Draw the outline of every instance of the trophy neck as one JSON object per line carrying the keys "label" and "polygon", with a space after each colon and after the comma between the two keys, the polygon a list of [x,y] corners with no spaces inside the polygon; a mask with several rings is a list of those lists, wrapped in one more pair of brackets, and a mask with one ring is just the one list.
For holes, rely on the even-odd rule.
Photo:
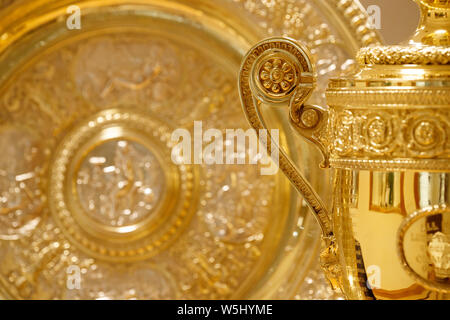
{"label": "trophy neck", "polygon": [[421,10],[421,17],[419,25],[413,37],[410,41],[410,45],[421,45],[444,46],[450,46],[450,1],[445,1],[427,0],[425,1],[417,1]]}

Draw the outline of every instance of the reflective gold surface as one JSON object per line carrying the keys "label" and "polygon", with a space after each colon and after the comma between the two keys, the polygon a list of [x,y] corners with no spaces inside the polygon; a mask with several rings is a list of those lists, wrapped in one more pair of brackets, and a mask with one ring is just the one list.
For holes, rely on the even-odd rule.
{"label": "reflective gold surface", "polygon": [[[322,266],[332,285],[340,288],[348,299],[449,299],[450,288],[449,267],[449,211],[448,174],[450,170],[449,123],[450,90],[449,83],[450,61],[447,56],[450,41],[448,37],[450,6],[448,1],[418,1],[421,7],[422,19],[415,35],[407,46],[373,46],[361,49],[358,54],[359,69],[356,65],[330,81],[326,92],[328,108],[317,105],[311,95],[316,86],[315,60],[307,45],[288,38],[270,38],[255,45],[244,58],[240,75],[241,101],[250,124],[256,129],[266,127],[272,110],[278,110],[288,116],[292,129],[290,134],[296,139],[306,138],[317,146],[323,155],[322,168],[331,167],[333,195],[332,205],[326,205],[296,165],[288,151],[273,141],[267,145],[268,150],[281,147],[280,167],[307,202],[321,226],[324,248],[321,254]],[[258,86],[258,80],[264,77],[259,61],[266,58],[279,59],[295,71],[296,77],[287,90],[266,86]]]}
{"label": "reflective gold surface", "polygon": [[[349,299],[450,299],[449,293],[428,289],[424,283],[405,271],[397,254],[397,232],[402,222],[414,212],[436,206],[446,206],[450,195],[448,185],[449,173],[374,171],[363,170],[357,171],[339,169],[334,172],[333,182],[336,190],[341,190],[341,197],[335,197],[333,205],[334,229],[337,235],[337,241],[340,252],[340,262],[343,274],[342,288]],[[437,286],[441,283],[443,288],[448,287],[449,253],[445,238],[449,231],[449,213],[448,208],[441,212],[437,211],[429,216],[417,219],[406,232],[404,242],[401,247],[409,266],[423,279],[429,279],[432,286]]]}

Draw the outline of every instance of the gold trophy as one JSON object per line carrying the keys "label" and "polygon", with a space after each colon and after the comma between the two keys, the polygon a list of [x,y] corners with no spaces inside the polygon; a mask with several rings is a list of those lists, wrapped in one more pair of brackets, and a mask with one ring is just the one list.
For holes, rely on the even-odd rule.
{"label": "gold trophy", "polygon": [[[282,131],[291,130],[290,138],[298,134],[315,144],[323,155],[322,168],[330,168],[333,191],[332,205],[327,206],[291,159],[288,151],[280,149],[279,166],[308,204],[322,228],[324,249],[321,254],[321,265],[334,288],[340,288],[348,299],[450,299],[450,25],[450,1],[440,0],[418,0],[421,10],[420,26],[407,45],[393,46],[374,46],[361,49],[357,57],[359,66],[341,77],[330,80],[326,93],[328,108],[307,104],[315,87],[316,77],[313,57],[305,45],[289,38],[271,38],[259,43],[250,50],[242,63],[239,81],[241,101],[248,120],[255,130],[271,127],[271,113],[283,112],[291,125]],[[280,147],[269,141],[266,145],[268,151]]]}

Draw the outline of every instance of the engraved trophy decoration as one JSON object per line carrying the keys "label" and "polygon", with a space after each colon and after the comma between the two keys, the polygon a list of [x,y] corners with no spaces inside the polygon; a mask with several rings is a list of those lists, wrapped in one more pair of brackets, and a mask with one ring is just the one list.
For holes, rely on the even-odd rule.
{"label": "engraved trophy decoration", "polygon": [[[254,129],[267,128],[270,119],[266,114],[273,110],[282,110],[288,116],[294,135],[298,134],[316,145],[323,155],[322,168],[331,168],[333,193],[332,205],[328,207],[304,177],[285,150],[280,149],[279,166],[309,205],[322,228],[324,249],[321,254],[321,265],[332,285],[340,288],[348,299],[450,299],[450,71],[450,1],[434,0],[417,1],[421,9],[420,25],[408,45],[392,46],[374,46],[361,49],[357,57],[360,68],[356,68],[341,77],[330,80],[326,93],[328,108],[307,104],[314,89],[316,78],[313,58],[306,45],[288,38],[270,38],[259,43],[250,50],[242,63],[239,81],[241,101],[248,120]],[[266,146],[268,150],[280,147],[269,141]]]}

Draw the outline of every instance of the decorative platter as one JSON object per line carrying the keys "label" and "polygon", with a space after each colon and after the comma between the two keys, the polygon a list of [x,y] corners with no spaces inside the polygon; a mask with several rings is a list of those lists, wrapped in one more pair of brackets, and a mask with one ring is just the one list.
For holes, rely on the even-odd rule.
{"label": "decorative platter", "polygon": [[[324,91],[327,79],[351,67],[356,49],[378,42],[377,34],[371,29],[364,11],[356,0],[226,0],[162,1],[144,0],[20,1],[0,1],[0,203],[0,295],[6,299],[323,299],[338,298],[325,281],[318,266],[319,231],[312,216],[281,173],[263,176],[258,165],[175,165],[171,159],[171,133],[179,128],[193,132],[194,121],[201,121],[205,129],[248,128],[238,97],[237,76],[242,56],[256,41],[269,36],[287,36],[304,41],[312,49],[321,81],[312,101],[324,105]],[[321,156],[308,144],[281,136],[281,140],[293,155],[315,165]],[[327,176],[314,165],[304,169],[316,187],[326,185]],[[76,5],[80,11],[80,28],[69,28],[70,5]],[[321,193],[325,196],[329,192],[322,186]]]}

